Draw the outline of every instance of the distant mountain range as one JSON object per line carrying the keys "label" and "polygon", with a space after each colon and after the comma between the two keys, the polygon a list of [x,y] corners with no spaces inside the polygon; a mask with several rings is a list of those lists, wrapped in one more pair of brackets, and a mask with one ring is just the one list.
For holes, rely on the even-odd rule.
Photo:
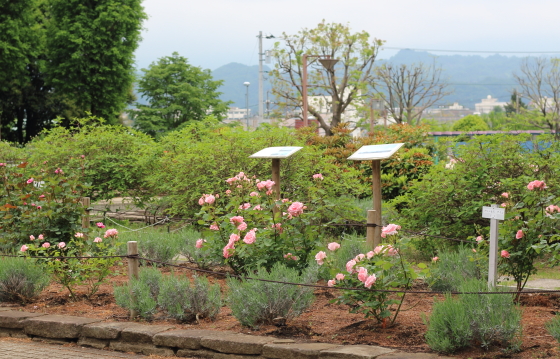
{"label": "distant mountain range", "polygon": [[[456,102],[470,109],[474,109],[474,104],[489,95],[505,102],[510,100],[511,92],[516,85],[512,73],[520,69],[521,57],[494,55],[486,57],[474,55],[445,55],[437,56],[427,52],[408,50],[402,50],[388,60],[379,60],[380,65],[385,61],[397,64],[409,64],[422,62],[430,64],[434,61],[444,69],[444,76],[447,80],[453,93],[440,101],[439,105],[448,105]],[[255,114],[258,108],[258,66],[249,66],[237,63],[231,63],[220,67],[212,72],[213,78],[225,81],[220,90],[222,94],[220,99],[234,102],[231,106],[245,108],[246,96],[246,88],[242,83],[250,81],[249,92],[249,106]],[[266,100],[266,91],[270,91],[270,84],[265,79],[264,84],[264,100]],[[268,72],[269,68],[265,66],[264,70]]]}

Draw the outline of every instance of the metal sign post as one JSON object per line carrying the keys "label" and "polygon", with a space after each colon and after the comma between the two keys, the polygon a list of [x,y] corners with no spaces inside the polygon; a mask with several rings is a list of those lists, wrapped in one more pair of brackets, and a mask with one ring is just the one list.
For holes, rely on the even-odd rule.
{"label": "metal sign post", "polygon": [[370,248],[374,248],[381,243],[382,211],[381,178],[381,160],[391,157],[395,153],[405,144],[403,143],[398,143],[394,144],[388,144],[363,146],[356,152],[347,159],[359,161],[372,160],[372,186],[373,210],[368,210],[366,242]]}
{"label": "metal sign post", "polygon": [[288,146],[286,147],[272,147],[266,148],[248,157],[251,158],[265,158],[272,159],[272,179],[275,183],[273,188],[275,193],[275,199],[278,200],[281,198],[280,189],[280,159],[288,158],[289,157],[304,147],[296,147]]}
{"label": "metal sign post", "polygon": [[498,221],[505,219],[505,208],[499,208],[497,204],[492,204],[491,207],[484,206],[482,212],[482,218],[490,218],[490,240],[489,259],[488,282],[488,287],[493,288],[496,286],[497,274],[498,246]]}

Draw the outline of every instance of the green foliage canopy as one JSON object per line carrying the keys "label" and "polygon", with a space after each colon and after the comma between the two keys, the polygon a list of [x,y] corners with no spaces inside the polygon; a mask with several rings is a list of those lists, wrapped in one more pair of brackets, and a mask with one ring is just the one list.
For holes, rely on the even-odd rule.
{"label": "green foliage canopy", "polygon": [[485,131],[490,130],[488,126],[480,116],[474,115],[467,115],[459,120],[453,125],[452,130],[455,131]]}

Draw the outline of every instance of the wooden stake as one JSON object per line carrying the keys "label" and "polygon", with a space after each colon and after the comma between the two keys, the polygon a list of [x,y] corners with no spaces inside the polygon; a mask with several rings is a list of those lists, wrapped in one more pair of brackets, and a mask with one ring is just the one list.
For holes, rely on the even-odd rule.
{"label": "wooden stake", "polygon": [[[82,217],[82,228],[89,228],[90,226],[90,210],[89,210],[91,202],[90,201],[90,197],[82,197],[80,201],[82,205],[85,209],[85,213]],[[87,240],[88,236],[86,233],[84,239]]]}
{"label": "wooden stake", "polygon": [[276,200],[280,200],[281,196],[280,191],[280,159],[272,159],[272,181],[276,182],[275,183],[273,187],[274,193],[275,191]]}
{"label": "wooden stake", "polygon": [[[372,229],[374,229],[373,246],[372,248],[381,244],[382,239],[381,237],[382,215],[382,207],[381,184],[381,173],[380,160],[372,160],[372,184],[373,202],[373,206],[374,214],[373,221],[377,226]],[[369,223],[369,217],[368,220]]]}
{"label": "wooden stake", "polygon": [[[128,276],[130,292],[131,298],[133,303],[136,303],[136,299],[134,294],[132,290],[132,280],[138,278],[139,272],[139,260],[135,258],[128,258]],[[137,241],[127,241],[127,253],[129,256],[134,255],[138,255],[138,245]],[[137,310],[131,309],[130,312],[130,319],[134,319],[138,314]]]}

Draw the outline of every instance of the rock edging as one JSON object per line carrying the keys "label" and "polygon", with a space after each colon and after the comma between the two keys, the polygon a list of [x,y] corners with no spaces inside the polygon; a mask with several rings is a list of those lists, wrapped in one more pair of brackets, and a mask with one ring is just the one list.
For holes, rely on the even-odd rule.
{"label": "rock edging", "polygon": [[0,337],[28,338],[55,343],[75,342],[79,345],[102,349],[109,348],[117,351],[132,352],[150,355],[220,359],[264,358],[269,359],[426,359],[444,358],[435,354],[421,353],[407,353],[377,346],[361,345],[342,345],[322,343],[297,343],[291,340],[242,334],[231,332],[200,329],[177,329],[170,325],[147,325],[131,322],[107,322],[97,319],[7,310],[0,312]]}

